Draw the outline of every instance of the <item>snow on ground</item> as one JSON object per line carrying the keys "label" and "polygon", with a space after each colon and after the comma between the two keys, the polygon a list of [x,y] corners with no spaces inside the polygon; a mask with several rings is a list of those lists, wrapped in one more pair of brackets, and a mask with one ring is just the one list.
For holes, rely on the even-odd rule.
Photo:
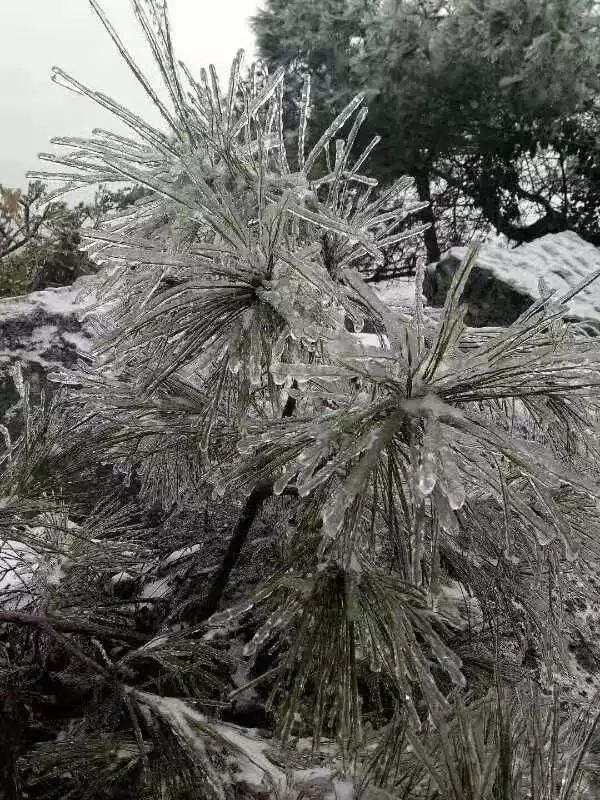
{"label": "snow on ground", "polygon": [[[523,246],[510,249],[489,242],[481,248],[477,260],[477,265],[494,275],[499,280],[521,293],[536,299],[540,295],[539,284],[542,278],[550,290],[556,290],[557,299],[564,295],[600,268],[600,249],[584,241],[574,232],[567,231],[556,234],[549,234]],[[570,316],[579,319],[600,319],[600,278],[584,289],[569,302]],[[462,260],[468,252],[467,248],[452,248],[447,255]]]}
{"label": "snow on ground", "polygon": [[203,548],[201,544],[195,544],[178,549],[170,553],[165,559],[163,563],[163,566],[171,565],[185,558],[188,558]]}
{"label": "snow on ground", "polygon": [[415,288],[415,277],[403,277],[392,280],[374,284],[372,287],[381,300],[391,307],[406,307],[413,308],[415,304],[416,289]]}
{"label": "snow on ground", "polygon": [[65,331],[62,333],[62,337],[66,342],[74,347],[77,352],[84,354],[90,352],[92,342],[90,338],[83,333]]}
{"label": "snow on ground", "polygon": [[64,549],[71,539],[70,531],[78,528],[77,524],[68,519],[49,515],[40,515],[40,524],[34,527],[24,526],[19,539],[0,538],[0,604],[14,608],[26,604],[38,592],[58,585],[65,576],[65,566],[67,559]]}
{"label": "snow on ground", "polygon": [[57,316],[61,317],[72,315],[77,317],[96,304],[97,300],[93,287],[95,276],[81,276],[72,284],[68,286],[55,287],[33,292],[23,295],[0,299],[0,319],[10,318],[16,316],[34,315],[41,312],[45,316]]}
{"label": "snow on ground", "polygon": [[81,288],[74,284],[67,287],[52,288],[19,296],[0,299],[0,317],[20,316],[28,312],[33,313],[40,310],[50,315],[64,316],[70,314],[76,314],[81,307],[77,300]]}
{"label": "snow on ground", "polygon": [[26,589],[30,583],[38,563],[38,555],[29,547],[21,542],[13,540],[0,541],[0,592],[10,589]]}
{"label": "snow on ground", "polygon": [[17,359],[38,365],[44,369],[62,364],[74,358],[76,352],[85,353],[90,349],[90,341],[84,326],[80,321],[81,316],[96,302],[93,286],[94,276],[84,276],[70,286],[46,289],[21,296],[0,299],[0,363],[7,363]]}

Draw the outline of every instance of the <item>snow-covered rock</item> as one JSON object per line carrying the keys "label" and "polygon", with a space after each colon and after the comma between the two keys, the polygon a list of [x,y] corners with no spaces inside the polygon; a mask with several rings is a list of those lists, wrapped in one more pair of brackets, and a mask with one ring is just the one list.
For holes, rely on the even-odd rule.
{"label": "snow-covered rock", "polygon": [[18,398],[10,377],[10,366],[16,362],[21,362],[24,373],[29,379],[34,395],[45,383],[45,375],[58,367],[71,367],[81,355],[89,350],[91,340],[84,324],[80,320],[86,309],[95,300],[91,290],[93,277],[84,277],[70,286],[48,289],[17,297],[0,299],[0,420]]}
{"label": "snow-covered rock", "polygon": [[[540,278],[544,281],[549,290],[556,290],[557,299],[563,296],[600,268],[600,249],[584,241],[575,232],[567,231],[556,234],[549,234],[528,244],[512,249],[508,249],[492,243],[485,244],[481,249],[475,266],[464,291],[463,298],[468,307],[465,323],[477,327],[509,325],[540,296]],[[442,306],[455,271],[467,252],[467,248],[453,248],[447,252],[438,264],[429,266],[425,277],[424,292],[431,306]],[[570,300],[568,319],[585,323],[590,330],[600,331],[600,278]]]}

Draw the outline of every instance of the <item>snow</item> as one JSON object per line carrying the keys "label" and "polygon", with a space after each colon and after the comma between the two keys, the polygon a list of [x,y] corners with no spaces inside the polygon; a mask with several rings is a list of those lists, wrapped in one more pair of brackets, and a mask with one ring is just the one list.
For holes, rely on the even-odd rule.
{"label": "snow", "polygon": [[78,317],[96,302],[95,292],[89,290],[96,276],[83,276],[69,286],[50,288],[15,297],[5,298],[0,299],[0,317],[19,315],[41,309],[46,315],[59,316],[73,315]]}
{"label": "snow", "polygon": [[43,353],[37,350],[30,351],[30,350],[23,351],[20,349],[15,349],[13,350],[6,350],[0,351],[0,363],[6,364],[17,358],[23,361],[38,365],[44,369],[47,369],[51,367],[62,366],[56,361],[51,361],[44,358]]}
{"label": "snow", "polygon": [[135,694],[136,699],[148,708],[156,713],[169,723],[179,738],[184,740],[201,758],[206,777],[219,800],[225,800],[225,794],[221,780],[211,767],[206,751],[205,740],[200,731],[209,727],[206,717],[192,708],[179,698],[165,697],[134,690],[130,690]]}
{"label": "snow", "polygon": [[9,589],[21,589],[27,587],[31,581],[38,563],[38,556],[31,548],[19,541],[13,540],[0,541],[0,592]]}
{"label": "snow", "polygon": [[355,800],[357,793],[355,789],[354,784],[348,781],[343,781],[335,780],[333,783],[335,800]]}
{"label": "snow", "polygon": [[163,562],[163,566],[167,566],[192,555],[199,551],[203,546],[199,544],[193,545],[178,549],[172,552]]}
{"label": "snow", "polygon": [[159,578],[145,584],[141,593],[141,597],[145,599],[158,599],[163,597],[168,594],[170,586],[168,578]]}
{"label": "snow", "polygon": [[30,335],[29,340],[35,349],[37,348],[47,350],[54,344],[55,344],[58,338],[58,332],[56,326],[52,325],[43,325],[33,329]]}
{"label": "snow", "polygon": [[[584,241],[574,232],[567,231],[556,234],[549,234],[523,246],[510,249],[488,242],[481,248],[477,260],[477,265],[493,274],[496,278],[521,293],[536,299],[540,295],[539,286],[540,279],[544,280],[549,290],[556,290],[556,300],[566,294],[584,279],[600,269],[600,249]],[[570,300],[568,304],[570,317],[581,320],[600,320],[600,277]],[[446,254],[461,260],[467,255],[467,248],[453,248]]]}
{"label": "snow", "polygon": [[[241,759],[240,769],[235,776],[237,780],[242,780],[251,786],[274,788],[276,793],[286,786],[286,777],[283,771],[268,759],[264,752],[273,744],[267,740],[261,740],[250,730],[246,730],[223,723],[212,723],[206,717],[179,698],[161,696],[133,690],[140,702],[160,715],[202,756],[205,763],[206,749],[205,738],[212,733],[232,747],[237,759]],[[214,787],[219,797],[224,797],[224,792],[215,774],[216,783]],[[202,730],[206,732],[203,737]]]}
{"label": "snow", "polygon": [[17,540],[0,540],[0,595],[7,592],[8,598],[2,600],[2,604],[11,608],[18,608],[28,603],[36,592],[58,586],[65,576],[64,568],[66,559],[61,556],[47,554],[43,556],[32,549],[29,545]]}
{"label": "snow", "polygon": [[117,585],[121,583],[129,581],[134,580],[134,577],[129,573],[125,571],[121,571],[111,577],[111,582],[113,585]]}
{"label": "snow", "polygon": [[[28,601],[33,594],[46,591],[59,585],[65,577],[68,558],[59,548],[66,545],[71,538],[69,532],[80,527],[64,515],[44,514],[39,515],[39,526],[23,526],[21,539],[0,539],[0,593],[9,592],[13,594],[9,601],[14,607]],[[12,501],[8,498],[0,498],[0,508]],[[14,600],[14,593],[18,593],[18,600]]]}
{"label": "snow", "polygon": [[28,311],[33,312],[38,308],[49,314],[59,316],[64,316],[77,313],[80,308],[76,301],[79,290],[74,291],[72,286],[33,292],[29,294],[0,300],[0,316],[7,316],[22,315]]}
{"label": "snow", "polygon": [[372,287],[380,299],[392,308],[397,307],[414,307],[416,294],[414,277],[402,277],[396,279],[374,284]]}
{"label": "snow", "polygon": [[328,782],[335,776],[336,772],[333,767],[324,766],[316,767],[293,771],[293,780],[294,786],[306,786],[319,783]]}
{"label": "snow", "polygon": [[81,331],[65,330],[69,328],[77,328],[85,311],[97,301],[93,291],[95,276],[84,276],[70,286],[47,289],[16,297],[0,299],[0,362],[9,362],[17,358],[40,366],[43,370],[61,363],[61,352],[75,350],[83,354],[90,350],[91,341],[84,326]]}
{"label": "snow", "polygon": [[[39,553],[30,545],[23,542],[11,539],[0,540],[0,592],[20,592],[22,602],[33,592],[58,586],[65,576],[65,565],[68,559],[61,554],[47,552],[42,548]],[[27,534],[32,537],[32,541],[39,539],[41,544],[50,539],[50,532],[54,529],[49,521],[49,527],[26,528]],[[68,521],[65,526],[69,529],[78,526]]]}
{"label": "snow", "polygon": [[65,331],[61,335],[63,340],[72,345],[79,353],[88,353],[91,349],[91,339],[83,334],[82,333]]}
{"label": "snow", "polygon": [[242,765],[242,770],[236,774],[236,778],[245,782],[251,786],[264,786],[265,780],[276,788],[285,786],[286,782],[285,774],[265,756],[264,751],[273,744],[267,740],[259,740],[249,731],[243,732],[234,726],[217,723],[212,726],[218,735],[224,739],[230,744],[243,756],[246,763]]}
{"label": "snow", "polygon": [[5,362],[17,357],[28,362],[35,363],[45,369],[61,365],[61,361],[54,357],[49,357],[49,352],[53,349],[60,350],[64,349],[64,339],[79,351],[89,350],[89,343],[82,348],[80,346],[85,340],[83,336],[76,337],[76,335],[61,331],[58,324],[47,324],[36,327],[29,333],[24,333],[22,340],[12,349],[5,349],[0,351],[0,360]]}

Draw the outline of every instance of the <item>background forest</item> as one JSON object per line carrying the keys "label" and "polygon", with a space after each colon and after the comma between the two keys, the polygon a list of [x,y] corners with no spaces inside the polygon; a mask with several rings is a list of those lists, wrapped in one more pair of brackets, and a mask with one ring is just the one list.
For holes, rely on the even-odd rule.
{"label": "background forest", "polygon": [[[75,305],[86,341],[75,363],[46,370],[34,393],[26,367],[4,353],[15,392],[0,427],[0,799],[230,798],[412,800],[590,800],[600,792],[600,651],[597,646],[600,548],[598,418],[600,345],[596,336],[570,316],[570,305],[600,277],[587,263],[576,284],[560,294],[541,278],[537,297],[505,327],[467,327],[463,297],[487,238],[510,250],[566,230],[598,247],[599,9],[592,0],[268,0],[252,20],[261,59],[246,67],[240,50],[225,86],[212,67],[194,76],[175,55],[165,1],[132,0],[132,7],[160,73],[160,86],[147,78],[96,0],[91,9],[161,116],[159,128],[56,67],[52,79],[112,112],[130,134],[95,129],[89,138],[56,138],[48,172],[32,171],[28,189],[0,188],[0,295],[0,319],[7,331],[18,295],[34,293],[55,311]],[[467,246],[439,309],[423,305],[424,271],[454,245]],[[409,276],[412,298],[392,301],[395,283]],[[84,189],[93,201],[73,204],[70,193]]]}

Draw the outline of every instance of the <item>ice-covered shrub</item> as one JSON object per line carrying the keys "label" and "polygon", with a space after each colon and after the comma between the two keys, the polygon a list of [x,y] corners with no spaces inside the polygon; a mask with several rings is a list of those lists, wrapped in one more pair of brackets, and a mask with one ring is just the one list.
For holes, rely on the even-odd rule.
{"label": "ice-covered shrub", "polygon": [[[113,101],[56,69],[55,79],[112,110],[132,131],[131,138],[98,130],[89,140],[61,139],[69,153],[57,161],[72,169],[66,188],[130,180],[148,190],[135,206],[108,218],[99,230],[82,230],[90,257],[105,266],[96,353],[75,373],[55,376],[66,385],[52,419],[10,447],[5,458],[6,526],[13,526],[20,495],[72,503],[79,527],[73,575],[85,624],[65,626],[65,595],[60,617],[4,618],[38,627],[67,647],[67,633],[89,638],[72,653],[106,688],[112,710],[101,716],[106,731],[117,718],[127,746],[105,737],[95,749],[85,720],[66,744],[45,745],[32,762],[59,776],[66,759],[75,759],[75,785],[93,756],[98,775],[129,769],[140,786],[152,774],[156,796],[180,797],[184,783],[215,797],[226,793],[216,751],[232,749],[263,771],[276,797],[285,776],[257,744],[217,722],[224,673],[222,654],[212,643],[216,630],[248,618],[256,620],[243,658],[271,652],[268,669],[253,680],[272,683],[268,703],[279,737],[309,736],[315,751],[328,739],[337,772],[393,788],[395,769],[370,769],[373,746],[412,765],[416,783],[402,797],[444,798],[450,784],[455,797],[552,797],[551,793],[528,794],[530,775],[506,765],[506,753],[525,764],[522,726],[511,750],[490,689],[516,703],[531,678],[550,691],[568,666],[565,638],[575,621],[561,604],[561,573],[597,556],[596,412],[600,353],[597,344],[563,322],[570,297],[544,295],[509,328],[499,332],[465,330],[460,296],[475,258],[473,251],[457,272],[439,321],[425,313],[418,286],[413,310],[393,313],[352,267],[359,257],[380,260],[386,247],[421,230],[406,226],[405,178],[381,194],[362,168],[376,141],[355,156],[353,145],[367,111],[360,95],[335,119],[308,154],[303,146],[310,115],[310,82],[300,98],[299,172],[289,170],[282,110],[283,71],[270,76],[258,64],[243,78],[239,53],[224,91],[213,68],[197,80],[174,58],[165,7],[159,2],[135,0],[134,6],[164,79],[166,99],[147,81],[97,5],[93,4],[120,51],[162,114],[167,132],[157,130]],[[240,496],[243,503],[219,567],[203,582],[173,594],[168,610],[140,645],[135,631],[99,626],[105,595],[97,579],[107,572],[107,541],[116,585],[161,578],[165,565],[145,530],[117,508],[87,509],[78,484],[100,464],[115,465],[140,487],[139,502],[169,510],[209,486],[214,498]],[[263,582],[233,608],[222,608],[229,577],[265,499],[282,494],[289,527],[279,531],[280,559],[263,565]],[[583,773],[591,736],[555,735],[556,778],[572,793]],[[464,763],[439,765],[431,754],[447,724]],[[492,738],[482,744],[472,732],[482,725]],[[108,656],[102,641],[121,641]],[[583,757],[560,760],[576,746]],[[361,335],[365,319],[377,333]],[[161,758],[170,765],[167,779],[161,772]],[[188,553],[197,565],[202,547]],[[205,704],[202,714],[186,698]],[[525,707],[522,725],[533,724]]]}

